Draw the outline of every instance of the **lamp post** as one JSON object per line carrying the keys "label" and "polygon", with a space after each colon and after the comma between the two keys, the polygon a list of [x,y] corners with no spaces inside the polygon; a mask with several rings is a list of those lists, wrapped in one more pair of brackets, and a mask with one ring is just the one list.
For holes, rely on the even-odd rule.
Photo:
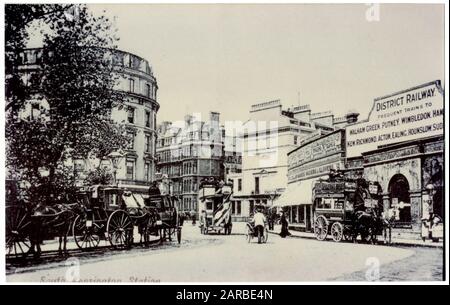
{"label": "lamp post", "polygon": [[118,186],[117,179],[116,177],[117,173],[118,166],[124,155],[120,152],[116,151],[114,151],[109,154],[108,153],[108,158],[110,159],[113,169],[114,185]]}

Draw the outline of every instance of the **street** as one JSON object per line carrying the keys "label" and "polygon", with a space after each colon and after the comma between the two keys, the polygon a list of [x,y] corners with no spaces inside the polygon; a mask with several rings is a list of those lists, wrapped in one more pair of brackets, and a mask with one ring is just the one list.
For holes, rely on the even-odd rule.
{"label": "street", "polygon": [[355,281],[377,280],[377,272],[376,268],[379,264],[379,277],[381,281],[398,280],[442,280],[443,249],[419,248],[405,248],[346,243],[324,242],[309,239],[293,238],[282,239],[277,235],[271,233],[267,244],[258,244],[256,238],[249,244],[242,234],[245,228],[243,223],[235,223],[233,235],[201,235],[197,227],[187,223],[183,226],[183,241],[179,246],[175,241],[145,249],[137,246],[130,251],[114,251],[96,256],[83,255],[63,261],[18,268],[7,271],[7,281],[40,282],[63,282],[79,278],[83,282],[242,282],[268,281],[272,282],[295,281],[324,281],[328,280]]}

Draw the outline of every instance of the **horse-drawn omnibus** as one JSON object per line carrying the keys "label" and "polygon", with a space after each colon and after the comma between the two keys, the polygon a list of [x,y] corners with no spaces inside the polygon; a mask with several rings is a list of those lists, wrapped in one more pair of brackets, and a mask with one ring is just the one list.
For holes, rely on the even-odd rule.
{"label": "horse-drawn omnibus", "polygon": [[232,185],[218,182],[214,180],[210,179],[200,184],[198,199],[198,206],[200,225],[200,230],[202,234],[206,234],[213,232],[220,234],[223,233],[230,236],[232,230],[231,209],[231,203],[230,199],[232,194]]}
{"label": "horse-drawn omnibus", "polygon": [[337,242],[343,240],[351,240],[355,241],[359,234],[362,240],[374,243],[377,241],[377,236],[383,233],[383,221],[381,217],[382,208],[381,193],[380,185],[376,182],[371,182],[361,178],[354,180],[334,177],[324,180],[318,180],[315,184],[313,188],[314,231],[315,235],[318,240],[325,240],[329,233],[333,240]]}

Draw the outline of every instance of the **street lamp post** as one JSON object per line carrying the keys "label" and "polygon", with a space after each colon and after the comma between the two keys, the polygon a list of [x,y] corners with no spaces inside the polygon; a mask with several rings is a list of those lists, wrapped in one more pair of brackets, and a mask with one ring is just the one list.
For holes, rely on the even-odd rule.
{"label": "street lamp post", "polygon": [[110,159],[113,169],[114,186],[118,186],[117,179],[116,174],[117,176],[117,172],[118,166],[123,157],[123,155],[122,153],[117,151],[112,151],[108,156],[109,160]]}

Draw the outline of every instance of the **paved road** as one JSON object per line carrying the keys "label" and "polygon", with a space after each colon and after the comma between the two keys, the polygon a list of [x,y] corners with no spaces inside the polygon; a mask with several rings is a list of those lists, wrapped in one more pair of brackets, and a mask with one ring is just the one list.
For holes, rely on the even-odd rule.
{"label": "paved road", "polygon": [[292,238],[283,239],[276,235],[270,235],[268,244],[247,243],[242,235],[236,234],[243,232],[243,226],[235,226],[235,234],[230,236],[216,235],[201,236],[197,227],[187,224],[183,229],[183,242],[180,246],[175,243],[149,249],[136,248],[130,251],[116,252],[103,255],[41,265],[14,269],[7,271],[7,281],[64,281],[78,278],[82,281],[91,282],[133,282],[137,281],[154,282],[214,282],[269,281],[273,282],[343,280],[397,280],[440,280],[442,276],[442,249],[428,249],[402,248],[346,243],[322,242],[308,239]]}

